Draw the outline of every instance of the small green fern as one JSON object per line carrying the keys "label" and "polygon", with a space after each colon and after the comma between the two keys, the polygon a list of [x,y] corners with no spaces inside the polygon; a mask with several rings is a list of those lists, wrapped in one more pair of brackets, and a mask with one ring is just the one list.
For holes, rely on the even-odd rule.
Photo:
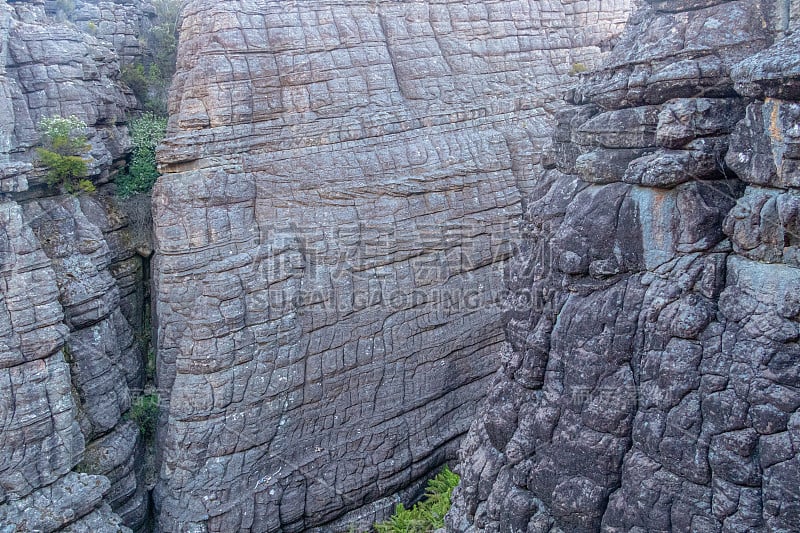
{"label": "small green fern", "polygon": [[444,518],[450,508],[452,491],[459,482],[459,476],[445,466],[438,475],[429,481],[422,501],[408,509],[401,503],[396,506],[394,515],[384,522],[375,524],[375,530],[379,533],[430,533],[444,526]]}

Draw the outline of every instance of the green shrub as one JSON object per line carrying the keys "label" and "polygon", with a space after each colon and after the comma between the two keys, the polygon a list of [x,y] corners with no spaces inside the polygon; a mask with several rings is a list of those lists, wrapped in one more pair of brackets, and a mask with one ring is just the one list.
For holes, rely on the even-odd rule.
{"label": "green shrub", "polygon": [[121,79],[133,92],[138,101],[143,103],[148,99],[149,87],[144,65],[137,63],[136,64],[126,65],[121,69]]}
{"label": "green shrub", "polygon": [[66,185],[72,183],[73,178],[79,178],[87,175],[87,164],[81,156],[62,155],[52,151],[42,148],[37,148],[37,152],[39,156],[39,161],[48,169],[47,178],[48,184],[53,186],[63,182]]}
{"label": "green shrub", "polygon": [[116,178],[118,196],[126,198],[138,193],[146,193],[150,191],[159,175],[156,162],[156,148],[164,137],[166,132],[167,118],[159,117],[152,113],[146,113],[130,122],[129,129],[133,146],[130,162],[125,172]]}
{"label": "green shrub", "polygon": [[453,490],[460,480],[446,465],[439,474],[428,482],[424,499],[408,510],[401,503],[396,506],[394,515],[384,522],[375,524],[375,530],[379,533],[428,533],[444,527],[444,518],[450,507],[451,503],[450,498]]}
{"label": "green shrub", "polygon": [[154,52],[155,65],[159,68],[164,80],[170,80],[175,71],[178,37],[178,26],[181,4],[180,0],[152,0],[151,4],[154,8],[156,13],[155,22],[146,35],[149,49]]}
{"label": "green shrub", "polygon": [[85,179],[88,173],[88,166],[83,156],[88,153],[90,146],[85,135],[86,123],[74,116],[66,117],[55,116],[42,119],[39,124],[39,128],[42,132],[41,146],[36,149],[40,164],[48,169],[46,176],[47,183],[51,186],[62,186],[66,192],[73,194],[81,192],[94,192],[95,188],[90,180]]}
{"label": "green shrub", "polygon": [[76,191],[83,192],[89,194],[96,192],[96,188],[93,182],[87,179],[80,179],[76,185]]}
{"label": "green shrub", "polygon": [[137,424],[144,439],[151,439],[155,434],[157,424],[159,407],[159,398],[157,394],[153,393],[140,396],[134,400],[128,414],[128,418]]}
{"label": "green shrub", "polygon": [[175,72],[178,40],[177,29],[181,4],[180,0],[151,0],[150,4],[155,12],[150,25],[146,27],[139,39],[140,46],[146,50],[144,62],[125,66],[122,70],[122,79],[131,89],[144,110],[159,115],[167,115],[167,98],[169,86]]}

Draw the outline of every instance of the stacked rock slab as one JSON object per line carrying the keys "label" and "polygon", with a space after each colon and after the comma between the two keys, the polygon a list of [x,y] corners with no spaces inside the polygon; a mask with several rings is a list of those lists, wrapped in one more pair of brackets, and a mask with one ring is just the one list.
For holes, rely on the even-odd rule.
{"label": "stacked rock slab", "polygon": [[47,17],[41,2],[0,4],[0,108],[5,110],[0,131],[0,288],[0,356],[3,375],[0,437],[0,529],[11,526],[28,531],[121,531],[143,525],[148,513],[147,496],[142,483],[140,430],[122,415],[130,407],[131,391],[143,387],[143,356],[133,334],[142,327],[142,261],[133,250],[125,222],[107,196],[63,196],[43,185],[44,170],[35,165],[33,147],[40,141],[36,125],[42,117],[75,115],[89,124],[90,176],[97,185],[107,181],[129,145],[124,116],[133,103],[118,83],[119,69],[115,54],[93,38]]}
{"label": "stacked rock slab", "polygon": [[158,156],[165,173],[154,190],[159,389],[169,404],[162,414],[159,438],[162,473],[154,495],[161,530],[257,531],[346,530],[348,522],[369,522],[392,508],[397,499],[382,499],[418,482],[453,454],[498,363],[492,355],[503,342],[497,303],[503,291],[501,265],[510,254],[510,240],[536,157],[568,73],[592,65],[626,20],[630,2],[446,1],[433,2],[194,0],[184,6],[176,79],[172,89],[169,135]]}
{"label": "stacked rock slab", "polygon": [[796,531],[800,529],[800,348],[799,176],[797,162],[800,41],[790,31],[796,23],[786,1],[655,0],[631,17],[628,29],[602,69],[588,76],[570,97],[578,106],[560,112],[552,143],[524,218],[525,240],[511,269],[505,323],[509,349],[487,399],[461,448],[461,479],[447,523],[452,531],[676,531],[713,532]]}

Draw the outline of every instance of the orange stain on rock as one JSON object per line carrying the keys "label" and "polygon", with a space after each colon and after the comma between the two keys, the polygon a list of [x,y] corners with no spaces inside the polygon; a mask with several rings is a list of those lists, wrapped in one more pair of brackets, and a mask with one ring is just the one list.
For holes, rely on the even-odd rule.
{"label": "orange stain on rock", "polygon": [[783,137],[780,126],[780,102],[772,98],[766,98],[765,104],[771,105],[771,107],[769,130],[771,139],[776,142],[783,142]]}

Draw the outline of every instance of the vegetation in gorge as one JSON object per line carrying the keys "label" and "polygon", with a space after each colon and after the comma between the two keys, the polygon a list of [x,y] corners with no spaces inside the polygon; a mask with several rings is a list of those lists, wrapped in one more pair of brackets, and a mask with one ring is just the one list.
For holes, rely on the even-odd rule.
{"label": "vegetation in gorge", "polygon": [[444,517],[450,508],[452,491],[459,482],[459,476],[445,466],[440,473],[428,482],[423,500],[407,510],[401,502],[396,507],[394,515],[384,522],[375,524],[375,530],[379,533],[428,533],[444,527]]}
{"label": "vegetation in gorge", "polygon": [[144,62],[127,65],[122,68],[122,79],[131,89],[145,111],[161,116],[167,116],[167,95],[170,83],[175,72],[178,39],[177,28],[180,10],[180,2],[176,0],[152,0],[151,4],[155,12],[152,24],[140,37],[140,44],[147,52]]}
{"label": "vegetation in gorge", "polygon": [[87,161],[83,158],[89,151],[91,147],[88,142],[85,134],[86,126],[85,122],[73,115],[68,117],[53,116],[42,119],[39,124],[39,128],[42,133],[41,146],[36,149],[40,164],[47,169],[46,179],[49,186],[62,186],[66,193],[75,194],[82,192],[92,193],[96,190],[94,184],[86,178],[88,171]]}
{"label": "vegetation in gorge", "polygon": [[123,66],[121,70],[121,79],[132,91],[137,100],[147,109],[154,106],[148,103],[150,98],[149,94],[151,85],[153,85],[155,80],[155,76],[151,77],[148,71],[143,64],[139,63],[132,64]]}
{"label": "vegetation in gorge", "polygon": [[159,406],[159,396],[155,393],[141,395],[135,399],[132,404],[128,415],[129,419],[133,421],[137,424],[144,439],[149,440],[155,435]]}
{"label": "vegetation in gorge", "polygon": [[121,70],[122,81],[130,88],[146,112],[153,113],[165,117],[167,113],[167,93],[171,78],[166,77],[158,65],[154,63],[146,67],[140,63],[133,64],[124,66]]}
{"label": "vegetation in gorge", "polygon": [[159,174],[157,168],[155,152],[157,146],[165,136],[167,120],[167,97],[168,89],[175,71],[178,38],[177,31],[181,3],[177,0],[154,0],[150,2],[155,12],[152,24],[140,38],[140,44],[147,51],[145,63],[135,63],[122,68],[122,79],[131,89],[145,111],[140,117],[130,120],[129,129],[133,144],[131,156],[127,169],[116,180],[118,197],[130,198],[138,194],[149,194]]}
{"label": "vegetation in gorge", "polygon": [[151,113],[146,113],[140,117],[133,119],[129,125],[129,130],[133,145],[132,149],[131,158],[126,171],[116,178],[118,197],[127,198],[138,193],[146,193],[150,191],[159,175],[156,162],[156,148],[164,137],[166,132],[167,119]]}
{"label": "vegetation in gorge", "polygon": [[148,49],[153,51],[154,57],[154,65],[158,68],[165,79],[170,80],[175,72],[176,57],[178,38],[177,29],[180,12],[181,2],[176,0],[152,0],[152,4],[156,13],[156,21],[145,37]]}

